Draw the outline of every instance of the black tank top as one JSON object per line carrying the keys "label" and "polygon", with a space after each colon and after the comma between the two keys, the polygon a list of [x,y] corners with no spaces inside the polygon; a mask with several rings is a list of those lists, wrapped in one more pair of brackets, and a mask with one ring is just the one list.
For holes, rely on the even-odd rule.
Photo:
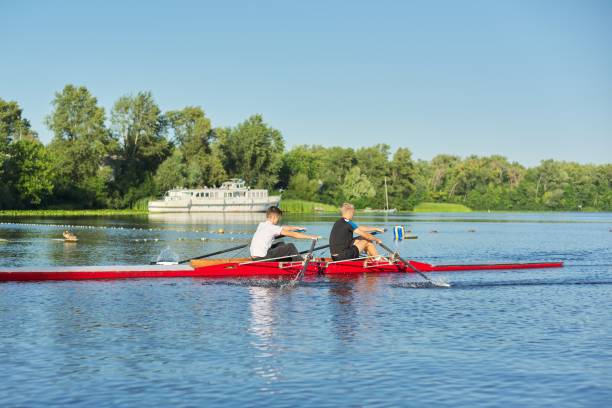
{"label": "black tank top", "polygon": [[341,218],[334,223],[331,231],[329,240],[330,248],[330,253],[340,253],[350,248],[352,244],[353,238],[353,232],[357,227],[357,225],[351,221]]}

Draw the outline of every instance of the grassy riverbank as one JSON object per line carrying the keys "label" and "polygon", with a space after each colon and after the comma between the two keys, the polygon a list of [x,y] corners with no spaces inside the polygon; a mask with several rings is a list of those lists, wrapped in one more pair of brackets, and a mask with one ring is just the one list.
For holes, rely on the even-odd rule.
{"label": "grassy riverbank", "polygon": [[305,213],[328,212],[337,212],[338,208],[336,206],[315,202],[293,199],[288,199],[280,201],[280,208],[284,211],[290,213]]}
{"label": "grassy riverbank", "polygon": [[468,207],[460,204],[442,203],[435,203],[425,202],[419,204],[414,208],[413,212],[471,212],[472,210]]}

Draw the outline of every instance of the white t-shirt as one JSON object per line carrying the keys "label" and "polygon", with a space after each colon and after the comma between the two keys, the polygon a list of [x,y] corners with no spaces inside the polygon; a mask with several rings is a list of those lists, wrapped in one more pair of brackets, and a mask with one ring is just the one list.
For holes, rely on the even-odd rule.
{"label": "white t-shirt", "polygon": [[250,253],[252,257],[265,257],[272,244],[272,243],[277,236],[281,235],[282,227],[274,224],[267,220],[259,224],[251,242],[250,249]]}

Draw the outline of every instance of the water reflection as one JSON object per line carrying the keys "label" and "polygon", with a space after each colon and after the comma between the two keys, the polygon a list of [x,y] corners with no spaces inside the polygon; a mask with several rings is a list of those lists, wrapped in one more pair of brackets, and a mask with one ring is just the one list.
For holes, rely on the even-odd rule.
{"label": "water reflection", "polygon": [[251,319],[250,331],[260,338],[261,341],[255,345],[259,348],[265,348],[268,341],[272,336],[273,332],[273,324],[275,323],[273,305],[278,292],[278,288],[254,287],[250,287],[249,292],[251,299],[250,305]]}
{"label": "water reflection", "polygon": [[366,275],[333,276],[328,278],[332,284],[329,291],[332,308],[331,310],[333,327],[337,337],[341,342],[346,343],[354,341],[357,334],[360,330],[361,323],[359,316],[368,315],[368,310],[376,306],[375,301],[379,283],[383,277],[379,276]]}
{"label": "water reflection", "polygon": [[149,222],[163,224],[199,224],[197,225],[206,224],[255,224],[265,220],[265,213],[180,213],[158,214],[152,213],[148,215]]}
{"label": "water reflection", "polygon": [[359,324],[356,307],[354,301],[354,294],[356,278],[333,278],[332,280],[335,284],[331,286],[330,290],[331,310],[331,320],[333,325],[333,329],[338,339],[342,342],[352,342],[358,330]]}
{"label": "water reflection", "polygon": [[251,319],[249,328],[249,332],[253,334],[257,337],[256,341],[252,342],[253,347],[258,351],[256,355],[257,364],[254,368],[255,374],[263,379],[269,384],[278,380],[280,376],[280,364],[276,361],[276,357],[274,339],[274,329],[277,325],[277,315],[274,310],[279,290],[278,288],[255,287],[250,287],[249,292],[251,300],[250,305]]}

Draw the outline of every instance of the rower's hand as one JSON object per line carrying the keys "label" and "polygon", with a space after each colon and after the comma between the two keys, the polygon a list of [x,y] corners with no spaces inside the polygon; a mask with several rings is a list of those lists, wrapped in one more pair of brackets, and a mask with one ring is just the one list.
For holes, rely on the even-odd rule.
{"label": "rower's hand", "polygon": [[386,230],[387,229],[381,228],[376,228],[375,230],[380,233],[384,233]]}
{"label": "rower's hand", "polygon": [[312,240],[316,240],[321,239],[321,236],[313,235],[307,235],[308,238]]}
{"label": "rower's hand", "polygon": [[382,242],[383,241],[379,238],[374,238],[374,239],[373,241],[378,244],[381,244]]}

